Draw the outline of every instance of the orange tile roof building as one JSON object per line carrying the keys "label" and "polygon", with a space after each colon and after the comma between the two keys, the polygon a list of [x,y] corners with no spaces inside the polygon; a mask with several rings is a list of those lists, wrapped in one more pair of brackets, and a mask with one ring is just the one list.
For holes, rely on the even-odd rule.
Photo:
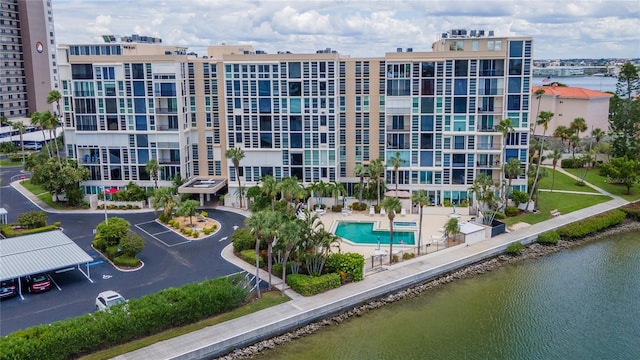
{"label": "orange tile roof building", "polygon": [[[609,101],[613,94],[577,87],[553,86],[532,86],[531,106],[532,118],[537,117],[537,113],[541,111],[549,111],[555,113],[548,126],[547,135],[551,135],[558,126],[563,125],[569,127],[570,123],[576,118],[584,118],[589,129],[579,135],[582,137],[590,136],[592,129],[599,128],[607,132],[608,127]],[[534,135],[543,135],[544,128],[540,127],[536,127]],[[539,98],[534,95],[538,89],[542,89],[546,92]],[[531,125],[535,124],[532,120]]]}

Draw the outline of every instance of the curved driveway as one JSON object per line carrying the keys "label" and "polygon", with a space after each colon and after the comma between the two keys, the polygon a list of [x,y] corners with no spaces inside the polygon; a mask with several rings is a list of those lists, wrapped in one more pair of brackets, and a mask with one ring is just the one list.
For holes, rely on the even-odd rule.
{"label": "curved driveway", "polygon": [[[47,223],[60,221],[66,235],[95,259],[89,268],[93,284],[77,271],[69,271],[53,274],[53,279],[60,289],[53,287],[51,291],[41,294],[24,294],[24,301],[17,297],[0,301],[0,336],[31,326],[77,316],[94,310],[95,298],[99,292],[110,289],[118,291],[127,298],[135,298],[167,288],[218,277],[242,271],[221,257],[221,250],[230,243],[234,225],[241,226],[245,217],[237,213],[207,208],[208,216],[220,222],[222,228],[211,236],[187,242],[179,234],[173,234],[175,242],[167,243],[167,235],[171,239],[172,233],[161,234],[163,241],[153,236],[155,227],[152,222],[158,217],[153,211],[110,211],[107,216],[124,218],[132,224],[131,229],[145,238],[146,248],[138,255],[145,264],[142,269],[130,272],[118,271],[91,248],[93,230],[104,218],[104,211],[60,211],[44,209],[47,213]],[[20,174],[20,168],[1,168],[0,207],[7,209],[9,222],[14,222],[20,213],[41,209],[29,199],[9,184],[11,177]]]}

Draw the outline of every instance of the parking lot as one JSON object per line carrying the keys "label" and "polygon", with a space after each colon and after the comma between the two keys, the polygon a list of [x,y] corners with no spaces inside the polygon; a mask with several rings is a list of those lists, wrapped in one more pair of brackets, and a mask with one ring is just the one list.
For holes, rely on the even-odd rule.
{"label": "parking lot", "polygon": [[[209,237],[189,240],[155,222],[157,215],[153,212],[109,213],[109,217],[121,217],[133,224],[130,229],[144,237],[146,244],[145,248],[139,255],[145,266],[135,271],[122,271],[116,268],[91,247],[93,230],[105,218],[101,211],[83,213],[47,212],[47,223],[60,221],[66,235],[93,258],[88,267],[92,283],[78,270],[61,269],[50,274],[55,284],[50,290],[42,293],[30,294],[23,290],[24,300],[18,296],[0,301],[0,337],[20,329],[39,324],[45,324],[94,311],[96,295],[105,290],[114,290],[129,299],[136,298],[168,288],[236,273],[241,270],[222,259],[221,250],[230,243],[233,226],[243,225],[244,217],[238,214],[214,209],[206,209],[210,216],[222,225],[220,230]],[[0,206],[9,209],[9,222],[14,222],[20,213],[39,209],[35,205],[13,188],[3,186]],[[9,172],[2,172],[3,184],[8,184],[10,179],[3,177],[16,175]]]}

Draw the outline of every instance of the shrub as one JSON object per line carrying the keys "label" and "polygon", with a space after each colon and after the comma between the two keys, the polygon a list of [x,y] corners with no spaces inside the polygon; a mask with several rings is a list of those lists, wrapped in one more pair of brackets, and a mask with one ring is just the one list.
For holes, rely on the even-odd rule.
{"label": "shrub", "polygon": [[583,166],[583,162],[578,159],[569,158],[565,159],[561,159],[561,167],[565,169],[570,168],[582,168]]}
{"label": "shrub", "polygon": [[451,207],[451,200],[449,199],[444,199],[443,204],[444,207]]}
{"label": "shrub", "polygon": [[402,260],[407,260],[411,259],[415,257],[415,254],[413,253],[406,252],[408,253],[403,253],[402,258],[404,259]]}
{"label": "shrub", "polygon": [[93,241],[92,244],[94,248],[102,252],[104,252],[107,246],[106,242],[97,235],[96,236]]}
{"label": "shrub", "polygon": [[206,235],[210,235],[212,233],[213,229],[211,228],[203,228],[203,233]]}
{"label": "shrub", "polygon": [[518,205],[522,203],[526,203],[528,200],[528,194],[518,189],[514,189],[516,190],[513,190],[510,197],[516,205]]}
{"label": "shrub", "polygon": [[341,287],[341,279],[339,274],[335,273],[329,273],[319,276],[314,276],[299,274],[292,274],[287,277],[287,284],[296,292],[304,296],[310,296],[324,292],[331,289]]}
{"label": "shrub", "polygon": [[625,212],[627,217],[631,219],[633,219],[637,221],[640,221],[640,202],[635,202],[637,203],[632,203],[624,206],[620,209]]}
{"label": "shrub", "polygon": [[128,311],[118,311],[123,308],[116,308],[111,313],[97,312],[61,321],[20,330],[0,339],[1,357],[15,359],[76,359],[85,354],[108,348],[157,333],[163,330],[192,323],[234,309],[246,301],[248,292],[239,285],[236,277],[227,278],[223,277],[198,283],[188,284],[179,288],[171,288],[136,299],[130,299],[127,305]]}
{"label": "shrub", "polygon": [[192,230],[191,232],[191,236],[194,238],[198,238],[200,236],[200,232],[196,230]]}
{"label": "shrub", "polygon": [[525,248],[523,244],[519,242],[515,242],[510,244],[509,244],[505,250],[507,254],[513,255],[517,255],[521,253],[524,249]]}
{"label": "shrub", "polygon": [[0,232],[7,238],[32,234],[50,231],[57,230],[60,224],[58,221],[56,224],[50,225],[38,228],[17,231],[13,229],[11,225],[5,225],[0,228]]}
{"label": "shrub", "polygon": [[363,280],[363,269],[365,262],[363,255],[355,253],[335,253],[328,256],[325,263],[325,269],[329,272],[333,272],[341,274],[342,282],[343,283],[354,281],[359,281]]}
{"label": "shrub", "polygon": [[130,256],[126,254],[123,254],[123,255],[113,258],[113,261],[114,265],[118,266],[129,267],[137,267],[140,265],[140,261],[138,258]]}
{"label": "shrub", "polygon": [[[244,250],[240,252],[240,258],[249,263],[250,264],[255,266],[256,260],[256,254],[255,250]],[[258,257],[259,264],[258,266],[262,268],[264,265],[264,260],[262,257]]]}
{"label": "shrub", "polygon": [[283,264],[281,263],[274,263],[276,264],[272,264],[272,272],[271,270],[272,275],[279,277],[282,276]]}
{"label": "shrub", "polygon": [[352,210],[357,211],[363,211],[367,210],[369,206],[365,203],[354,202],[351,206]]}
{"label": "shrub", "polygon": [[18,224],[29,229],[37,228],[46,226],[46,221],[47,217],[45,211],[29,211],[31,212],[22,213],[18,215],[17,220]]}
{"label": "shrub", "polygon": [[396,255],[392,255],[392,263],[398,263],[399,261],[399,257]]}
{"label": "shrub", "polygon": [[129,231],[120,241],[119,245],[122,253],[131,257],[134,257],[144,249],[145,245],[145,241],[143,237],[131,231]]}
{"label": "shrub", "polygon": [[159,216],[159,221],[166,224],[170,221],[170,216],[164,213]]}
{"label": "shrub", "polygon": [[592,234],[617,224],[624,220],[626,218],[626,214],[624,211],[616,209],[581,220],[564,226],[558,229],[558,233],[562,238],[574,239],[581,238],[587,235]]}
{"label": "shrub", "polygon": [[107,246],[104,251],[104,255],[108,258],[112,260],[122,254],[118,249],[118,245],[110,245],[112,246]]}
{"label": "shrub", "polygon": [[505,214],[507,217],[511,217],[516,216],[519,214],[519,209],[515,206],[507,206],[505,209]]}
{"label": "shrub", "polygon": [[537,242],[541,244],[549,245],[553,245],[557,244],[560,239],[560,235],[555,231],[551,231],[540,234],[538,237]]}
{"label": "shrub", "polygon": [[125,236],[128,232],[130,228],[130,223],[124,219],[116,217],[108,218],[108,222],[101,222],[97,227],[97,234],[106,241],[109,246],[118,244],[121,238]]}
{"label": "shrub", "polygon": [[248,228],[242,227],[244,228],[237,228],[232,235],[232,240],[233,244],[234,252],[239,252],[250,249],[255,249],[255,245],[256,239],[255,237]]}
{"label": "shrub", "polygon": [[343,207],[342,205],[333,205],[331,208],[332,212],[341,212]]}

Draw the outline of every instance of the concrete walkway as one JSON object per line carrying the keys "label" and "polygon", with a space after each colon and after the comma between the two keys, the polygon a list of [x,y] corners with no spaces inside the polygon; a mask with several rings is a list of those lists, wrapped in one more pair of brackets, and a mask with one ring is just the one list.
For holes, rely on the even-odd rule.
{"label": "concrete walkway", "polygon": [[[115,359],[203,359],[223,355],[231,349],[239,348],[277,335],[331,315],[345,311],[365,302],[429,280],[462,267],[501,254],[510,243],[517,241],[527,244],[534,242],[538,234],[555,229],[569,223],[628,204],[626,200],[613,196],[613,200],[553,218],[517,231],[505,234],[468,246],[461,245],[389,266],[383,267],[382,271],[367,275],[363,281],[349,284],[333,290],[310,297],[303,297],[289,290],[285,293],[293,299],[288,302],[248,315],[155,344],[118,357]],[[223,250],[223,257],[251,273],[255,273],[255,267],[233,257],[231,245]],[[278,288],[282,286],[282,281],[274,277],[274,285]],[[267,274],[262,270],[260,277],[266,279]]]}

